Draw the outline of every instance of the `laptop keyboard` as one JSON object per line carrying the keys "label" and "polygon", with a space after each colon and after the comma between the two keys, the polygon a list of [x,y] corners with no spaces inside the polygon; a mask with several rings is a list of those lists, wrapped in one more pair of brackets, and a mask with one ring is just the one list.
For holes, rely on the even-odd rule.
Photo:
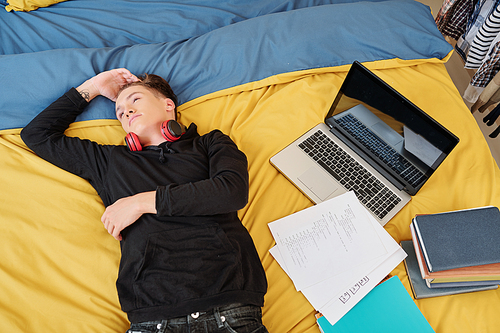
{"label": "laptop keyboard", "polygon": [[319,130],[311,136],[299,144],[299,147],[328,172],[348,190],[354,191],[359,201],[375,215],[381,219],[385,217],[391,209],[395,207],[401,200],[398,196],[381,182],[321,131]]}
{"label": "laptop keyboard", "polygon": [[362,144],[393,170],[397,172],[402,178],[410,184],[415,187],[421,182],[425,175],[403,156],[393,148],[382,140],[354,116],[352,114],[348,114],[335,120],[341,127],[357,139]]}

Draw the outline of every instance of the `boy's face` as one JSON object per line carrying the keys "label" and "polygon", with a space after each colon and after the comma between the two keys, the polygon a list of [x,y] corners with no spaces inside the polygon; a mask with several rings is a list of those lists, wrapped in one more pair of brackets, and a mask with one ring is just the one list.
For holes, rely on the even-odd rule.
{"label": "boy's face", "polygon": [[161,96],[161,94],[155,94],[147,88],[139,85],[128,87],[121,92],[117,98],[116,103],[116,114],[117,118],[121,123],[124,130],[128,133],[133,132],[141,138],[149,136],[153,133],[159,133],[162,123],[167,120],[175,118],[175,105],[171,99]]}

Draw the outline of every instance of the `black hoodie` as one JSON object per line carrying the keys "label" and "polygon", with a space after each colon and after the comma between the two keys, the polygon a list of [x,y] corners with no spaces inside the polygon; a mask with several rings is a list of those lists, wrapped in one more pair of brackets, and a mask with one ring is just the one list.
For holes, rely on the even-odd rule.
{"label": "black hoodie", "polygon": [[196,125],[192,124],[177,142],[167,142],[135,152],[128,150],[125,146],[101,145],[94,142],[65,136],[64,132],[88,104],[74,87],[37,116],[22,130],[21,135],[26,145],[42,158],[89,181],[99,194],[105,206],[113,204],[116,200],[142,192],[156,191],[156,214],[144,214],[134,223],[122,231],[121,250],[122,254],[117,282],[117,289],[122,308],[133,323],[173,318],[231,303],[241,303],[263,306],[267,285],[265,273],[250,235],[237,216],[237,211],[246,205],[248,198],[248,175],[246,158],[229,137],[216,130],[202,136],[197,133]]}

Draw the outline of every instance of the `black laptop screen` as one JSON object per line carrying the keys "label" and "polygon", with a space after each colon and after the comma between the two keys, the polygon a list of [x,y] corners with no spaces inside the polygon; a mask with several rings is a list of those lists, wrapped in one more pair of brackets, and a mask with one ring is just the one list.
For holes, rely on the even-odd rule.
{"label": "black laptop screen", "polygon": [[[397,150],[422,171],[427,178],[431,174],[458,143],[458,138],[399,93],[356,61],[352,66],[337,96],[330,109],[325,121],[331,128],[336,128],[351,140],[352,136],[357,136],[362,142],[356,139],[352,141],[367,153],[372,154],[368,151],[379,148],[371,148],[372,142],[380,139]],[[409,184],[417,189],[422,185]],[[398,170],[405,167],[397,166]]]}

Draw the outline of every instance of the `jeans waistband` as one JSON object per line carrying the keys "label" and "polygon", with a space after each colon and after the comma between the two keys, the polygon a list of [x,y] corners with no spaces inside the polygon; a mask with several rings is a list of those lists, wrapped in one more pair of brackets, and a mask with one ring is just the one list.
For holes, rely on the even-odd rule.
{"label": "jeans waistband", "polygon": [[[238,303],[234,303],[226,306],[218,307],[211,309],[207,311],[202,311],[191,313],[190,315],[169,319],[169,323],[181,323],[197,321],[201,321],[214,318],[214,314],[216,316],[227,314],[228,315],[233,311],[239,311],[246,305]],[[254,306],[249,306],[252,307]]]}
{"label": "jeans waistband", "polygon": [[[145,329],[152,332],[162,332],[162,328],[168,324],[181,325],[211,320],[215,320],[219,328],[223,327],[225,320],[225,316],[230,316],[230,315],[248,311],[261,311],[259,306],[248,305],[236,303],[225,306],[218,307],[205,311],[195,312],[185,316],[164,320],[136,323],[131,325],[131,328],[126,332],[129,333],[140,332]],[[244,308],[248,307],[248,309]]]}

